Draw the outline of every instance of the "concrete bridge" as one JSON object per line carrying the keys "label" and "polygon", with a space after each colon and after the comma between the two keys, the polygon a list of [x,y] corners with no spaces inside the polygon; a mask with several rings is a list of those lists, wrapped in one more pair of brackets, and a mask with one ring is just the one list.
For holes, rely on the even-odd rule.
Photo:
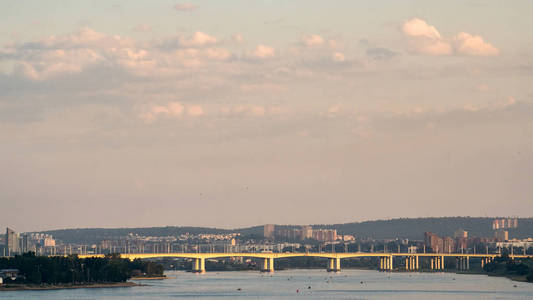
{"label": "concrete bridge", "polygon": [[[453,253],[376,253],[356,252],[354,253],[134,253],[120,254],[120,258],[126,258],[131,260],[138,259],[163,258],[184,258],[193,260],[192,268],[192,272],[203,273],[206,271],[205,266],[205,259],[213,259],[233,257],[242,257],[257,258],[262,260],[261,271],[266,272],[274,272],[274,260],[280,258],[305,257],[316,257],[328,259],[327,271],[332,272],[337,272],[341,270],[341,259],[359,258],[366,257],[374,257],[379,258],[378,270],[394,270],[394,261],[405,260],[404,266],[406,270],[411,271],[419,270],[421,266],[421,259],[426,260],[431,270],[442,270],[446,267],[444,263],[446,257],[451,257],[455,258],[455,265],[458,270],[466,270],[470,269],[470,261],[472,258],[479,259],[482,267],[487,263],[500,256],[500,254],[475,254]],[[510,259],[533,258],[533,255],[509,255]],[[97,257],[104,257],[104,254],[89,254],[85,255],[79,255],[80,258]]]}

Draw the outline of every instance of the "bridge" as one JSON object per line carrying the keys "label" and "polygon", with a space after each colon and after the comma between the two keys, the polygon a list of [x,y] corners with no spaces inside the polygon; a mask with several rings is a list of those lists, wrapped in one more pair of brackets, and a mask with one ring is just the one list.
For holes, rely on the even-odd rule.
{"label": "bridge", "polygon": [[[365,252],[345,253],[265,253],[261,253],[130,253],[120,254],[120,258],[126,258],[131,260],[138,259],[165,258],[183,258],[193,260],[192,272],[201,273],[205,273],[205,263],[206,259],[214,259],[234,257],[244,257],[262,259],[261,272],[274,272],[274,260],[282,258],[303,257],[315,257],[328,258],[327,271],[332,272],[339,272],[341,269],[340,259],[371,257],[379,258],[378,269],[383,271],[390,270],[394,270],[394,261],[404,260],[404,268],[408,271],[415,271],[420,269],[421,265],[421,260],[425,260],[431,270],[443,270],[445,267],[445,258],[450,257],[455,258],[455,265],[458,270],[470,270],[470,261],[472,258],[479,259],[481,267],[490,262],[501,254],[476,254],[454,253],[369,253]],[[517,259],[533,258],[533,255],[516,255],[512,254],[508,258]],[[87,254],[78,256],[81,258],[98,257],[104,257],[104,254]]]}

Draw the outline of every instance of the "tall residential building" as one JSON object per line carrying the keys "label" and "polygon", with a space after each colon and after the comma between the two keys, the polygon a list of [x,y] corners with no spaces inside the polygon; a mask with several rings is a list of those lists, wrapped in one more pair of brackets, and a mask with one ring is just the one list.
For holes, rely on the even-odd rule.
{"label": "tall residential building", "polygon": [[275,225],[273,224],[267,224],[263,226],[263,234],[264,238],[270,239],[274,238],[275,229]]}
{"label": "tall residential building", "polygon": [[337,230],[335,229],[320,229],[316,230],[313,230],[312,234],[314,239],[321,242],[332,242],[336,240],[337,240]]}
{"label": "tall residential building", "polygon": [[501,219],[497,219],[493,220],[492,227],[493,230],[508,229],[513,228],[517,228],[518,226],[518,219],[516,218],[503,218]]}
{"label": "tall residential building", "polygon": [[445,237],[444,239],[443,237],[443,252],[446,253],[453,253],[455,250],[455,241],[453,238],[449,237]]}
{"label": "tall residential building", "polygon": [[20,248],[19,235],[13,230],[9,228],[6,228],[5,243],[5,247],[7,250],[7,254],[10,255],[17,254],[20,252]]}
{"label": "tall residential building", "polygon": [[499,241],[505,241],[509,240],[509,236],[508,231],[504,230],[496,230],[494,233],[494,237]]}
{"label": "tall residential building", "polygon": [[454,237],[455,238],[468,238],[468,231],[462,230],[464,229],[460,229],[456,231],[455,230]]}
{"label": "tall residential building", "polygon": [[426,247],[430,247],[435,253],[442,253],[444,250],[444,240],[434,233],[430,232],[425,232],[424,234]]}
{"label": "tall residential building", "polygon": [[310,225],[306,225],[301,227],[301,239],[303,240],[307,239],[311,239],[313,236],[313,230],[311,226]]}

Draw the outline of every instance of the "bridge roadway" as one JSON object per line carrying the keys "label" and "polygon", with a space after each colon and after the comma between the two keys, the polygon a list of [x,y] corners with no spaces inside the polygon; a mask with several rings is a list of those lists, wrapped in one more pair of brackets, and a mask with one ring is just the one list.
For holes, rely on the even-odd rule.
{"label": "bridge roadway", "polygon": [[[456,258],[456,268],[462,270],[466,270],[470,269],[470,259],[473,258],[479,259],[482,267],[487,263],[500,256],[500,254],[476,254],[454,253],[368,253],[364,252],[346,253],[272,253],[263,252],[259,253],[124,253],[120,254],[121,258],[126,258],[131,260],[138,259],[163,258],[184,258],[193,260],[192,271],[199,273],[205,273],[205,260],[230,257],[245,257],[262,259],[261,271],[266,272],[274,272],[274,259],[282,258],[303,257],[313,257],[328,258],[327,271],[339,272],[341,269],[340,259],[344,259],[366,257],[379,257],[378,269],[382,270],[394,270],[394,261],[403,258],[405,259],[405,269],[411,271],[420,269],[421,264],[420,260],[425,258],[430,269],[435,270],[444,270],[444,265],[445,257],[452,257]],[[533,258],[533,255],[514,255],[509,255],[510,259]],[[104,257],[104,254],[88,254],[84,255],[79,255],[80,258],[97,257]]]}

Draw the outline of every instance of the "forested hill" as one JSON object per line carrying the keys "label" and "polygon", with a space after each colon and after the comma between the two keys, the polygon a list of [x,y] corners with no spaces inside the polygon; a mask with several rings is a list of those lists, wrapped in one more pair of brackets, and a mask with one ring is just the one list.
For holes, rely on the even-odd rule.
{"label": "forested hill", "polygon": [[[362,238],[366,237],[378,239],[406,238],[416,240],[420,240],[424,238],[423,234],[427,231],[433,232],[441,236],[453,236],[454,232],[459,229],[463,229],[469,232],[469,237],[492,237],[494,234],[492,228],[492,222],[495,218],[463,217],[443,217],[441,218],[408,218],[385,220],[370,221],[353,223],[322,225],[313,225],[313,228],[332,228],[337,229],[339,234],[351,234]],[[533,237],[533,218],[518,218],[518,228],[509,230],[509,234],[510,238],[522,238]]]}
{"label": "forested hill", "polygon": [[74,229],[65,229],[44,231],[44,233],[50,234],[55,238],[68,243],[97,243],[103,240],[124,237],[131,233],[143,236],[177,236],[188,233],[191,234],[199,234],[204,233],[211,234],[230,233],[234,231],[229,230],[212,228],[198,227],[184,227],[168,226],[166,227],[127,228],[96,228]]}
{"label": "forested hill", "polygon": [[[323,224],[313,225],[313,228],[330,228],[337,229],[339,234],[350,234],[362,238],[386,239],[405,238],[416,240],[422,240],[424,232],[430,231],[442,236],[452,236],[456,230],[463,229],[468,231],[470,237],[493,237],[492,224],[493,218],[463,217],[443,217],[441,218],[410,218],[370,221],[327,225]],[[166,227],[128,228],[107,229],[103,228],[81,229],[67,229],[46,231],[45,233],[52,234],[55,238],[68,243],[97,243],[102,240],[123,237],[131,233],[143,236],[177,236],[185,233],[194,234],[206,233],[211,234],[238,232],[246,235],[261,236],[263,232],[262,226],[257,226],[232,230],[197,227],[179,227],[170,226]],[[519,218],[518,223],[518,228],[509,230],[509,237],[514,238],[522,238],[533,237],[533,218]]]}

